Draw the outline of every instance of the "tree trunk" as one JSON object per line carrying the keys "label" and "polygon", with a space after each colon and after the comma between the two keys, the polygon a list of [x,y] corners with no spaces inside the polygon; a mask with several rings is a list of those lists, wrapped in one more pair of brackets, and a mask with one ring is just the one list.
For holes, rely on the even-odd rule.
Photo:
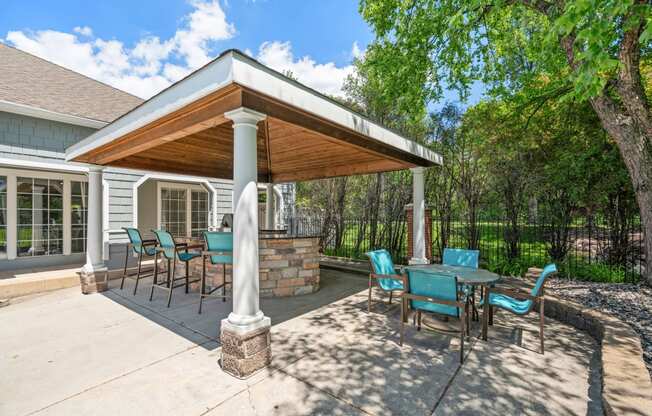
{"label": "tree trunk", "polygon": [[652,138],[646,135],[646,129],[636,118],[629,115],[612,99],[605,94],[591,100],[591,104],[599,117],[604,128],[616,142],[631,179],[639,208],[644,235],[645,265],[644,278],[652,285],[652,144]]}

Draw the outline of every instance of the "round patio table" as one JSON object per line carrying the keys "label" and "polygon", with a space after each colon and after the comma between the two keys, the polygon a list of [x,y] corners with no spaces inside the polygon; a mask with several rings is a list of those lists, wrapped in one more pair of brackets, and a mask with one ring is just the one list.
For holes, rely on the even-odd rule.
{"label": "round patio table", "polygon": [[[477,269],[469,267],[444,265],[442,264],[430,264],[426,265],[413,265],[405,267],[404,269],[424,269],[435,272],[455,274],[457,277],[458,283],[470,285],[477,285],[484,287],[484,296],[487,297],[490,291],[490,286],[500,280],[501,276],[495,273],[482,269]],[[483,308],[482,335],[483,340],[487,339],[488,308]]]}

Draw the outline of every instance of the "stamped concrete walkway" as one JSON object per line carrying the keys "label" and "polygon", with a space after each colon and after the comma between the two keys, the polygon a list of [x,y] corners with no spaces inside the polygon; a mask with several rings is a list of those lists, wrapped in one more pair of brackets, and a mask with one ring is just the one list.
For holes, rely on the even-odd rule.
{"label": "stamped concrete walkway", "polygon": [[197,295],[175,291],[171,309],[165,308],[165,292],[157,292],[153,303],[147,301],[149,286],[145,283],[137,296],[131,296],[131,286],[123,292],[115,288],[101,295],[82,296],[77,287],[20,299],[0,310],[0,415],[146,415],[345,415],[370,414],[383,415],[526,414],[576,415],[599,414],[599,376],[595,371],[595,345],[591,338],[557,322],[548,322],[547,354],[540,356],[534,317],[521,321],[499,313],[487,343],[472,338],[463,367],[458,365],[458,340],[446,335],[408,329],[407,343],[401,348],[397,343],[398,320],[393,313],[366,313],[366,281],[358,276],[323,270],[323,288],[317,294],[294,298],[262,300],[262,308],[275,324],[272,331],[274,356],[272,367],[242,382],[224,374],[219,368],[218,322],[229,313],[229,302],[207,301],[202,315],[197,315]]}

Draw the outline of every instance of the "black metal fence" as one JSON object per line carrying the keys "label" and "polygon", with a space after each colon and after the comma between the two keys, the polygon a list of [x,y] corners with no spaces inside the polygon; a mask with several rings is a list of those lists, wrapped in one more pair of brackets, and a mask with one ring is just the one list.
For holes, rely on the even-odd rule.
{"label": "black metal fence", "polygon": [[[444,221],[433,218],[431,232],[433,261],[440,262],[443,247],[470,248],[480,249],[482,266],[505,275],[521,275],[531,266],[541,267],[549,262],[556,262],[563,276],[586,280],[613,282],[626,282],[637,281],[644,270],[643,237],[639,218],[633,218],[623,221],[616,221],[597,216],[579,216],[568,222],[524,219],[514,223],[504,219],[482,218],[472,226],[467,221],[459,219]],[[385,248],[391,252],[395,262],[403,265],[408,261],[407,244],[407,224],[405,220],[379,221],[375,224],[360,218],[347,218],[339,221],[321,217],[294,217],[287,224],[294,234],[319,236],[323,254],[364,260],[364,252],[378,248]]]}

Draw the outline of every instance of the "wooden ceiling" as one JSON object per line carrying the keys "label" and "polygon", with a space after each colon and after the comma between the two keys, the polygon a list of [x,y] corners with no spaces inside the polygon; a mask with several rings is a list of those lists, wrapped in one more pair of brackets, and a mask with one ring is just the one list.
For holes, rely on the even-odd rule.
{"label": "wooden ceiling", "polygon": [[318,118],[304,111],[296,109],[233,84],[221,90],[75,159],[77,161],[112,166],[228,179],[232,179],[233,169],[233,137],[232,122],[224,117],[224,113],[243,106],[267,114],[267,118],[258,124],[258,173],[260,182],[288,182],[398,170],[423,165],[423,160],[414,155],[383,144],[359,133]]}

